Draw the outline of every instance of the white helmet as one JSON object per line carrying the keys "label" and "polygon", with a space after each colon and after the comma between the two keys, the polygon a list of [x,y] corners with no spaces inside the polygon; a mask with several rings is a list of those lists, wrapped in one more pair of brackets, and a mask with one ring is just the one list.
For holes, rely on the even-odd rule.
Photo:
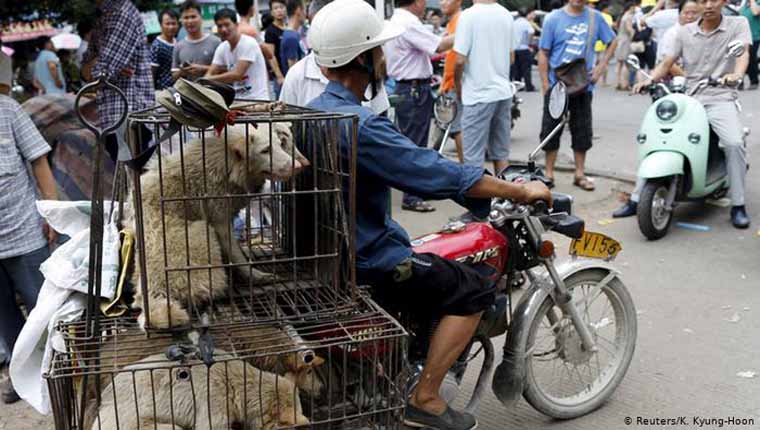
{"label": "white helmet", "polygon": [[309,43],[315,54],[316,61],[318,65],[329,68],[335,68],[348,64],[362,53],[381,45],[387,41],[399,36],[404,30],[401,26],[380,19],[373,8],[363,0],[335,0],[324,7],[316,14],[308,33]]}

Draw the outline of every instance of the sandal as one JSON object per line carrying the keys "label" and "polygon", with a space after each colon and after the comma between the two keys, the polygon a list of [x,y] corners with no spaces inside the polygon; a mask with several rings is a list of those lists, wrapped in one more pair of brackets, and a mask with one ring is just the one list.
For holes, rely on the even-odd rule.
{"label": "sandal", "polygon": [[428,212],[432,212],[436,210],[431,204],[422,200],[418,200],[413,202],[407,203],[402,203],[402,209],[405,210],[424,213]]}
{"label": "sandal", "polygon": [[581,176],[583,177],[576,177],[574,180],[573,185],[578,187],[586,191],[593,191],[595,190],[595,186],[592,180],[585,176]]}
{"label": "sandal", "polygon": [[555,186],[555,182],[553,177],[546,176],[546,179],[548,179],[548,181],[545,185],[548,187],[546,188],[553,189]]}

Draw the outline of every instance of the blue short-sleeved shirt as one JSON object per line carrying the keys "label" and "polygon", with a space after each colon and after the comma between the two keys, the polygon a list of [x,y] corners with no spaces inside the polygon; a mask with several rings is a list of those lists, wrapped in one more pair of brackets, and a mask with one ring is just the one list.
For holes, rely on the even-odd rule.
{"label": "blue short-sleeved shirt", "polygon": [[[388,209],[391,188],[414,194],[426,199],[452,199],[467,207],[479,216],[486,216],[490,208],[490,200],[466,198],[465,193],[484,176],[484,169],[458,164],[444,158],[435,151],[418,147],[400,132],[389,119],[377,115],[368,108],[362,107],[358,98],[338,82],[329,83],[324,93],[309,103],[308,107],[324,111],[352,114],[359,116],[356,182],[356,224],[357,274],[361,282],[368,282],[391,271],[397,265],[412,254],[409,236],[403,228],[390,217]],[[341,138],[341,150],[347,153],[350,149],[348,135]]]}
{"label": "blue short-sleeved shirt", "polygon": [[[65,79],[64,78],[62,66],[58,57],[54,52],[47,50],[41,50],[34,64],[34,76],[44,88],[46,94],[64,94],[66,91]],[[57,74],[60,81],[63,85],[63,88],[56,86],[54,78],[51,74],[48,63],[53,61],[56,65]]]}
{"label": "blue short-sleeved shirt", "polygon": [[[595,62],[594,46],[598,40],[609,46],[616,37],[614,32],[604,19],[601,13],[586,7],[584,13],[578,16],[569,15],[563,8],[557,9],[547,15],[544,21],[539,47],[540,49],[549,51],[550,81],[552,85],[556,82],[554,70],[561,65],[583,57],[584,51],[586,55],[586,61],[589,72],[593,69]],[[592,35],[590,47],[586,48],[590,18],[590,13],[594,13],[594,35]],[[591,85],[589,90],[594,89]]]}
{"label": "blue short-sleeved shirt", "polygon": [[301,38],[298,32],[288,29],[283,32],[280,44],[279,56],[280,66],[283,76],[286,74],[289,68],[288,60],[293,60],[297,62],[305,56],[304,50],[301,45]]}

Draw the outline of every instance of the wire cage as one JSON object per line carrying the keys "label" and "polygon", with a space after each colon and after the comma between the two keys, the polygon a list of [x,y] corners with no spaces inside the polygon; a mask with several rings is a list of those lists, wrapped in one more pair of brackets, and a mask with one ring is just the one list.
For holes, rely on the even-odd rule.
{"label": "wire cage", "polygon": [[332,320],[254,325],[243,323],[211,328],[203,334],[214,347],[211,360],[203,356],[203,341],[183,339],[168,333],[146,337],[134,318],[109,319],[101,325],[101,336],[94,339],[79,336],[85,329],[86,322],[58,326],[66,344],[66,352],[54,354],[48,381],[57,430],[216,429],[400,429],[400,414],[404,405],[404,387],[397,383],[404,370],[405,331],[397,322],[369,299],[364,297],[356,310]]}
{"label": "wire cage", "polygon": [[[235,125],[216,131],[187,129],[169,144],[169,151],[160,151],[143,175],[133,175],[130,206],[134,204],[134,213],[128,224],[134,225],[138,246],[135,307],[143,309],[146,329],[163,329],[219,322],[261,322],[326,316],[352,309],[356,302],[353,243],[356,120],[352,117],[278,105],[265,111],[245,111],[235,119]],[[169,126],[170,117],[158,108],[130,115],[131,126],[147,128],[157,137]],[[132,147],[144,148],[143,133],[134,133]],[[339,139],[342,134],[353,144],[341,146]]]}
{"label": "wire cage", "polygon": [[[152,157],[145,165],[118,166],[113,193],[121,203],[119,227],[135,236],[135,260],[120,267],[129,284],[120,298],[130,309],[118,317],[101,316],[101,279],[96,276],[83,318],[59,324],[55,332],[65,346],[55,351],[46,377],[57,430],[173,430],[325,428],[398,429],[406,397],[401,381],[407,369],[406,332],[402,326],[356,286],[354,253],[357,117],[320,112],[276,103],[250,102],[234,106],[234,121],[214,129],[196,129],[184,126],[169,139],[158,139],[175,125],[165,109],[158,107],[130,114],[126,122],[129,147],[137,159]],[[163,141],[151,157],[150,141]]]}

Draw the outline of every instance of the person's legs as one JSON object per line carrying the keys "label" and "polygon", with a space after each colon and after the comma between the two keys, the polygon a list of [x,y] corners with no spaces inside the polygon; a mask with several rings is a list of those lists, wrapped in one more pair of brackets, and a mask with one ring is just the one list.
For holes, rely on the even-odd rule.
{"label": "person's legs", "polygon": [[533,53],[529,50],[525,50],[524,54],[523,73],[524,80],[526,87],[526,91],[532,92],[536,90],[532,82],[532,74],[531,74],[533,62]]}
{"label": "person's legs", "polygon": [[637,214],[637,209],[641,191],[646,182],[645,178],[637,177],[636,184],[634,189],[629,199],[622,205],[612,213],[612,218],[621,218],[633,216]]}
{"label": "person's legs", "polygon": [[457,113],[454,119],[451,124],[450,129],[450,137],[454,140],[456,149],[457,156],[460,163],[464,163],[463,145],[462,130],[462,125],[463,105],[460,100],[456,99],[456,107]]}
{"label": "person's legs", "polygon": [[511,140],[511,114],[512,98],[494,102],[494,112],[491,118],[491,127],[490,136],[487,144],[488,150],[488,157],[494,164],[494,174],[498,174],[508,166]]}
{"label": "person's legs", "polygon": [[593,132],[592,127],[592,101],[593,97],[591,92],[587,92],[571,98],[570,105],[570,117],[569,124],[572,137],[572,147],[574,152],[575,168],[575,177],[574,184],[585,190],[590,191],[594,189],[593,183],[585,176],[585,163],[587,151],[591,148]]}
{"label": "person's legs", "polygon": [[[433,100],[430,85],[422,83],[406,83],[398,82],[396,88],[396,94],[403,98],[396,109],[396,116],[398,125],[401,132],[418,146],[425,148],[428,146],[430,123],[432,118]],[[403,204],[412,207],[421,204],[422,200],[420,197],[410,194],[404,193],[403,198]],[[433,209],[431,206],[428,210]]]}
{"label": "person's legs", "polygon": [[460,163],[464,163],[463,143],[463,139],[462,134],[461,132],[454,134],[453,138],[455,142],[457,157]]}
{"label": "person's legs", "polygon": [[[545,152],[546,176],[553,180],[554,178],[554,168],[556,161],[562,132],[562,128],[546,145],[542,148]],[[540,140],[543,142],[561,122],[561,119],[556,119],[551,116],[549,112],[549,91],[544,96],[544,105],[542,119],[542,123],[540,135]]]}
{"label": "person's legs", "polygon": [[0,339],[8,354],[9,359],[17,338],[23,326],[25,321],[16,301],[16,287],[11,271],[18,267],[20,257],[14,257],[0,260],[0,316]]}
{"label": "person's legs", "polygon": [[440,415],[448,408],[444,400],[440,398],[439,391],[445,375],[471,340],[479,323],[482,312],[468,316],[456,316],[450,315],[445,317],[441,320],[432,337],[422,375],[410,399],[410,403],[414,406],[435,415]]}
{"label": "person's legs", "polygon": [[495,106],[491,103],[479,103],[472,105],[467,105],[463,106],[462,124],[464,164],[470,165],[478,167],[482,167],[485,161],[485,156],[486,146],[489,139],[491,130],[490,121]]}
{"label": "person's legs", "polygon": [[[710,124],[720,140],[720,145],[725,154],[730,185],[729,194],[733,208],[732,215],[739,207],[744,213],[745,197],[745,182],[747,170],[746,150],[742,133],[743,128],[739,118],[739,111],[733,102],[713,103],[705,106]],[[735,222],[735,226],[744,228],[750,224],[745,212],[746,225],[739,225]]]}
{"label": "person's legs", "polygon": [[756,88],[758,84],[758,48],[760,48],[760,41],[754,41],[750,48],[750,61],[749,66],[747,70],[747,74],[749,78],[752,89]]}
{"label": "person's legs", "polygon": [[380,296],[423,318],[441,318],[430,340],[422,374],[409,399],[404,420],[407,424],[437,428],[449,428],[467,430],[476,427],[476,420],[471,415],[453,411],[440,396],[440,389],[445,376],[470,343],[479,323],[482,313],[494,303],[496,286],[479,272],[469,266],[431,254],[415,254],[394,269],[393,283],[386,283],[377,292]]}

